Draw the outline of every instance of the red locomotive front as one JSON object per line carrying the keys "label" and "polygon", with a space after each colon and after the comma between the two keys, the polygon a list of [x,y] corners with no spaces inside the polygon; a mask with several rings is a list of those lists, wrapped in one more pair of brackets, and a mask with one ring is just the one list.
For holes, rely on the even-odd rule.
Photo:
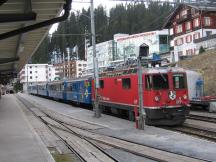
{"label": "red locomotive front", "polygon": [[[175,68],[154,68],[150,69],[143,69],[143,104],[145,109],[146,115],[146,123],[150,125],[175,125],[182,124],[185,120],[186,116],[189,111],[188,104],[189,104],[187,88],[186,75],[185,71],[183,69]],[[134,120],[134,108],[138,106],[138,80],[137,73],[136,69],[128,69],[120,71],[110,72],[101,74],[99,79],[100,87],[98,92],[100,97],[100,107],[105,111],[110,111],[118,113],[124,112],[125,115],[128,115],[131,120]],[[93,92],[93,99],[94,97],[94,90]]]}

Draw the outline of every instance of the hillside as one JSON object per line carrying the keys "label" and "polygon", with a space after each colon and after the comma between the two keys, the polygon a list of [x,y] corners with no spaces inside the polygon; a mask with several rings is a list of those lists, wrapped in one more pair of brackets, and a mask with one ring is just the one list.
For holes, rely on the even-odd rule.
{"label": "hillside", "polygon": [[215,95],[216,97],[216,50],[212,51],[208,51],[199,55],[195,56],[190,60],[185,60],[181,61],[178,63],[179,67],[181,67],[185,68],[199,72],[203,75],[204,79],[204,89],[205,95]]}

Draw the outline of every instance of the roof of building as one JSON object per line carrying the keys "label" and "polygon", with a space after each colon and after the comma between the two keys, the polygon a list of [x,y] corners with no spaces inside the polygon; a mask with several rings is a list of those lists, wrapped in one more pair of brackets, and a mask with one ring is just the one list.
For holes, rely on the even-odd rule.
{"label": "roof of building", "polygon": [[207,11],[216,11],[216,4],[212,4],[206,3],[208,4],[181,4],[174,8],[174,9],[171,13],[166,19],[165,24],[164,22],[163,28],[169,28],[167,27],[171,26],[171,20],[174,18],[175,14],[185,6],[187,6],[198,10]]}

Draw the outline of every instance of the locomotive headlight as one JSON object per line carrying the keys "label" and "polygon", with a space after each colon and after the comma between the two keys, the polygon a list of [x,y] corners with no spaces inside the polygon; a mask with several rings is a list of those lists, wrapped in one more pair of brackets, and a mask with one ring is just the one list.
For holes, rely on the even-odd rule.
{"label": "locomotive headlight", "polygon": [[154,100],[157,102],[161,101],[160,100],[160,96],[155,96]]}
{"label": "locomotive headlight", "polygon": [[185,100],[188,98],[187,95],[184,95],[183,98]]}

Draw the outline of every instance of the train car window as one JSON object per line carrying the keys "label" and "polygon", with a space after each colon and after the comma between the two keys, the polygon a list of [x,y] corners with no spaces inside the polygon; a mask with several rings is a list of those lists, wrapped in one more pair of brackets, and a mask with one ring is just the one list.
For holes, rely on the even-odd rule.
{"label": "train car window", "polygon": [[146,85],[145,83],[146,89],[152,89],[153,84],[152,77],[153,76],[148,75],[145,77],[145,81]]}
{"label": "train car window", "polygon": [[175,89],[185,89],[186,87],[184,74],[174,74],[173,77],[173,84]]}
{"label": "train car window", "polygon": [[60,90],[63,90],[64,92],[64,84],[63,82],[60,86]]}
{"label": "train car window", "polygon": [[103,90],[104,86],[104,80],[99,80],[99,84],[100,88],[102,88]]}
{"label": "train car window", "polygon": [[130,78],[123,78],[122,81],[122,85],[123,89],[130,89],[131,87],[131,82]]}
{"label": "train car window", "polygon": [[151,76],[153,77],[153,88],[156,90],[164,89],[168,89],[169,88],[168,75],[166,74],[159,74]]}
{"label": "train car window", "polygon": [[73,83],[72,86],[72,91],[77,91],[77,87],[76,83]]}
{"label": "train car window", "polygon": [[67,83],[66,90],[67,91],[72,91],[72,83]]}

